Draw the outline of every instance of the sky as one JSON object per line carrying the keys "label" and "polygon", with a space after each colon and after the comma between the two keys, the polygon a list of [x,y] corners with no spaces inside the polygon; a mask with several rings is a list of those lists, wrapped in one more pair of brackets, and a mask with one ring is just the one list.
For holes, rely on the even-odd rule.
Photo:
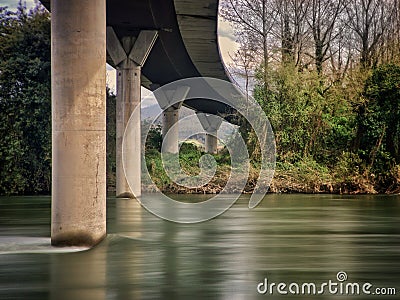
{"label": "sky", "polygon": [[[232,63],[230,56],[238,49],[238,45],[235,41],[233,33],[233,28],[231,24],[227,22],[223,21],[219,18],[218,30],[220,51],[223,60],[226,66]],[[112,67],[107,65],[107,83],[111,90],[115,91],[116,83],[116,72]],[[0,0],[0,6],[7,6],[11,9],[16,9],[18,5],[19,0]],[[35,4],[35,0],[25,0],[22,2],[26,3],[26,7],[29,8],[33,7]],[[145,98],[150,93],[147,89],[142,89],[142,93]]]}
{"label": "sky", "polygon": [[[10,9],[16,9],[18,5],[19,1],[17,0],[0,0],[0,6],[6,6]],[[23,3],[26,3],[27,8],[30,8],[34,6],[35,5],[35,1],[33,0],[24,0]]]}

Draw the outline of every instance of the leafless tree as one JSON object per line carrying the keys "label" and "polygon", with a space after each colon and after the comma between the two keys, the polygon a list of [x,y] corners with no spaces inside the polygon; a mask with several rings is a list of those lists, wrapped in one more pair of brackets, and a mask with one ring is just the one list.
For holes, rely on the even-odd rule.
{"label": "leafless tree", "polygon": [[392,0],[392,7],[389,8],[391,11],[387,26],[382,38],[378,46],[379,51],[378,56],[378,62],[381,63],[395,62],[400,63],[400,0]]}
{"label": "leafless tree", "polygon": [[231,66],[231,70],[232,70],[234,74],[238,76],[244,80],[244,85],[247,97],[250,92],[250,83],[254,78],[255,74],[254,74],[258,64],[259,60],[255,55],[256,53],[252,47],[251,48],[251,43],[246,43],[242,42],[240,47],[231,58],[233,62]]}
{"label": "leafless tree", "polygon": [[392,17],[393,11],[393,0],[353,0],[346,6],[346,10],[348,18],[348,26],[354,31],[356,38],[355,45],[354,45],[360,54],[360,62],[362,67],[366,68],[376,63],[378,46],[381,42],[388,25]]}
{"label": "leafless tree", "polygon": [[234,24],[237,36],[241,36],[244,35],[254,42],[253,50],[259,54],[261,53],[263,69],[264,69],[264,81],[267,85],[267,73],[270,56],[270,49],[268,44],[270,35],[276,19],[276,14],[272,8],[272,0],[225,0],[221,2],[221,14],[225,20],[229,21]]}
{"label": "leafless tree", "polygon": [[353,40],[354,40],[351,36],[352,32],[344,30],[347,26],[341,21],[337,23],[335,31],[336,38],[332,41],[329,48],[328,47],[330,62],[330,73],[332,77],[334,82],[338,82],[342,80],[347,73],[355,56],[355,52],[353,48]]}
{"label": "leafless tree", "polygon": [[[249,0],[221,0],[221,14],[224,19],[234,24],[237,39],[241,46],[240,50],[235,54],[235,61],[237,65],[246,66],[244,73],[248,72],[247,67],[259,68],[263,69],[263,83],[268,88],[268,72],[277,66],[284,65],[294,65],[300,71],[310,65],[314,65],[317,72],[333,78],[333,82],[341,81],[349,71],[360,65],[365,69],[377,64],[396,61],[400,63],[400,0]],[[251,66],[247,65],[250,51],[253,62]]]}
{"label": "leafless tree", "polygon": [[348,4],[343,0],[338,0],[334,1],[328,0],[312,0],[308,16],[307,21],[312,33],[314,44],[314,55],[310,55],[313,57],[318,74],[322,73],[323,67],[323,63],[330,58],[330,46],[335,39],[340,36],[341,32],[337,30],[335,30],[338,18],[346,6]]}
{"label": "leafless tree", "polygon": [[281,60],[283,64],[293,63],[297,66],[300,64],[308,36],[306,19],[306,15],[309,7],[309,0],[275,0],[274,4],[278,15],[278,21],[276,25],[273,29],[273,36],[277,43],[281,45]]}

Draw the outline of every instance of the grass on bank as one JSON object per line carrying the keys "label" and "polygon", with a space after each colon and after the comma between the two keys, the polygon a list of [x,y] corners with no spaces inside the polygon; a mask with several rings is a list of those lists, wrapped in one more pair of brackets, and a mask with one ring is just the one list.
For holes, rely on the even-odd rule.
{"label": "grass on bank", "polygon": [[[275,174],[271,184],[270,191],[276,193],[372,193],[400,193],[400,166],[396,166],[395,170],[390,170],[386,175],[390,180],[386,179],[387,185],[381,187],[380,177],[368,171],[367,166],[363,166],[361,160],[355,155],[345,151],[337,160],[336,164],[331,167],[325,166],[308,157],[294,163],[277,161],[276,165]],[[229,178],[231,171],[229,152],[225,148],[213,156],[217,163],[215,176],[207,185],[189,189],[172,182],[165,172],[161,159],[161,153],[155,149],[146,150],[146,164],[153,181],[161,191],[169,193],[200,193],[211,194],[221,192]],[[182,170],[190,176],[198,175],[200,171],[199,163],[201,156],[205,154],[200,148],[192,144],[183,143],[180,148],[179,159]],[[248,193],[254,190],[259,174],[259,164],[251,163],[247,182],[244,192]]]}

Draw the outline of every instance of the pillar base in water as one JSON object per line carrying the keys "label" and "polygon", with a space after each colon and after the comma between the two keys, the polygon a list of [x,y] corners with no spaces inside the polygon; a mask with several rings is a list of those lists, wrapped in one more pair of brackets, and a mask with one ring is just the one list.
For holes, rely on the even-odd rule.
{"label": "pillar base in water", "polygon": [[102,232],[95,234],[92,232],[88,232],[76,230],[77,231],[72,231],[63,233],[59,233],[52,236],[51,241],[52,246],[62,247],[77,246],[83,246],[92,247],[96,245],[102,241],[106,236],[106,234]]}
{"label": "pillar base in water", "polygon": [[116,198],[126,198],[133,199],[136,197],[132,194],[134,193],[127,192],[123,192],[125,193],[121,193],[116,196]]}

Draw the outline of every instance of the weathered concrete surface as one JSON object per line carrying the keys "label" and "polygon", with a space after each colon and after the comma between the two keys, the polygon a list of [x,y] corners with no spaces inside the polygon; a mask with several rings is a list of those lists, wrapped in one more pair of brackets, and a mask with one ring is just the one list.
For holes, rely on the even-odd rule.
{"label": "weathered concrete surface", "polygon": [[106,118],[105,114],[106,84],[106,0],[82,0],[60,1],[52,0],[51,4],[52,14],[52,172],[52,213],[51,236],[52,245],[59,246],[93,246],[102,240],[106,234],[106,166],[105,162],[106,146]]}
{"label": "weathered concrete surface", "polygon": [[217,131],[213,132],[215,133],[206,133],[205,144],[205,151],[208,153],[212,154],[216,154],[217,152],[218,141],[217,136]]}
{"label": "weathered concrete surface", "polygon": [[179,152],[179,126],[175,125],[179,120],[179,108],[171,107],[163,111],[162,125],[163,149],[166,152],[175,154]]}
{"label": "weathered concrete surface", "polygon": [[[141,193],[141,134],[140,109],[135,109],[140,107],[141,97],[141,69],[151,51],[158,35],[157,31],[151,30],[144,30],[139,33],[138,37],[128,36],[119,39],[112,27],[107,27],[107,51],[117,69],[117,87],[116,116],[116,196],[119,198],[127,198],[140,197]],[[131,186],[129,186],[126,176],[129,176]],[[129,121],[130,123],[130,130],[126,131]],[[127,153],[123,162],[124,156],[123,152]]]}
{"label": "weathered concrete surface", "polygon": [[217,152],[218,140],[217,136],[217,132],[222,122],[222,118],[219,117],[215,115],[201,113],[197,113],[198,118],[203,128],[206,132],[205,145],[205,151],[208,153],[212,154],[216,154]]}
{"label": "weathered concrete surface", "polygon": [[[141,98],[140,79],[140,71],[141,67],[132,62],[128,62],[117,69],[117,80],[118,84],[117,91],[117,121],[116,134],[117,138],[116,145],[116,196],[120,198],[134,198],[134,194],[140,196],[141,190],[141,173],[140,162],[141,160],[140,109],[132,116],[133,111],[140,105]],[[125,162],[125,169],[130,172],[132,186],[130,188],[126,179],[123,167],[123,154],[122,150],[123,144],[123,136],[129,120],[132,115],[131,127],[137,130],[131,130],[126,133],[124,144],[124,150],[127,154]],[[132,190],[136,191],[133,195]]]}
{"label": "weathered concrete surface", "polygon": [[218,22],[218,0],[173,0],[180,33],[186,49],[192,61],[196,68],[202,76],[216,78],[226,80],[230,80],[230,76],[226,70],[220,56],[220,52],[218,42],[217,30]]}
{"label": "weathered concrete surface", "polygon": [[158,86],[156,84],[154,87],[155,91],[154,94],[160,106],[163,111],[162,119],[162,123],[163,151],[175,154],[179,152],[179,128],[178,124],[179,118],[179,110],[191,89],[187,86],[180,86],[173,90],[164,91],[162,88],[157,90]]}

